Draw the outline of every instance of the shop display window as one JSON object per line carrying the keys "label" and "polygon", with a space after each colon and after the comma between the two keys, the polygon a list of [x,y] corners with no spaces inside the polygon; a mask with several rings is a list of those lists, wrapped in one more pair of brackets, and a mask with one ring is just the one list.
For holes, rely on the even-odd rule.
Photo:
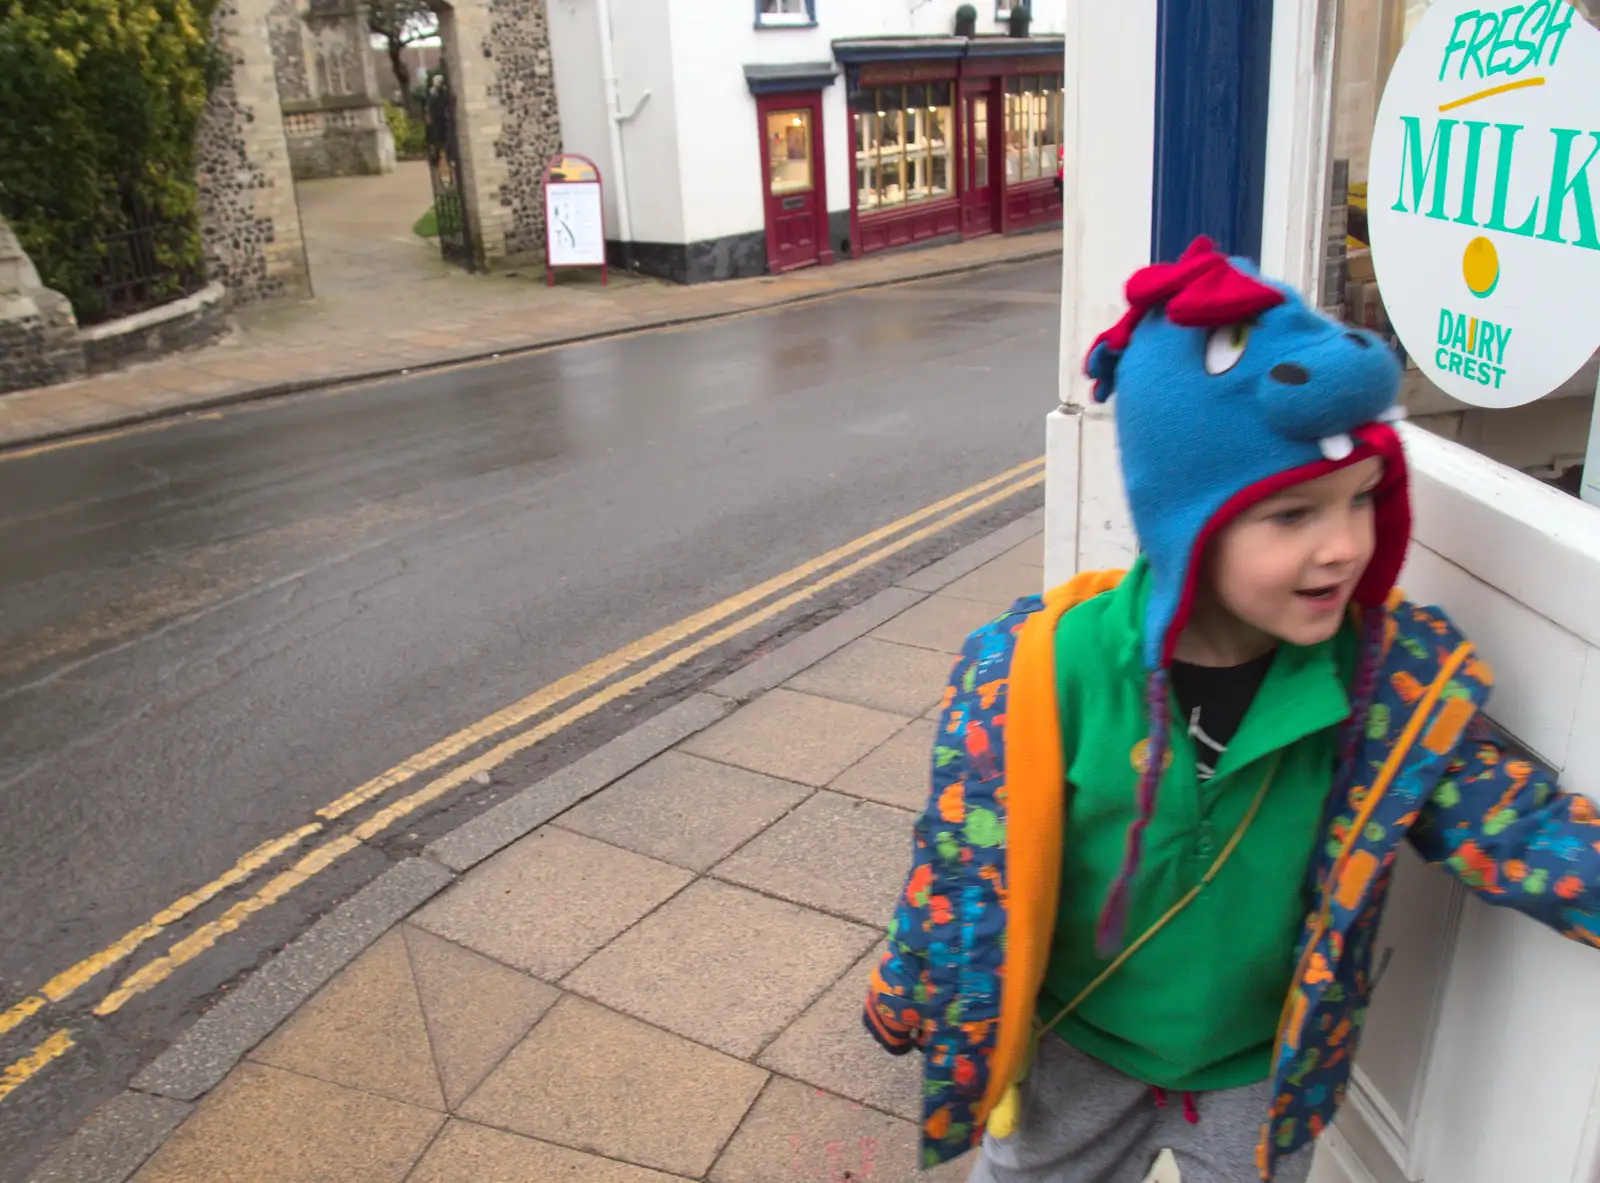
{"label": "shop display window", "polygon": [[[1404,354],[1386,311],[1371,257],[1366,209],[1373,134],[1382,93],[1401,50],[1432,0],[1343,0],[1340,13],[1338,68],[1335,87],[1321,291],[1317,295],[1324,311],[1349,323],[1375,330]],[[1474,408],[1446,396],[1408,357],[1402,399],[1414,422],[1502,462],[1577,494],[1595,400],[1596,362],[1591,362],[1562,389],[1526,406],[1503,409]],[[1581,16],[1600,27],[1600,0],[1569,0]]]}
{"label": "shop display window", "polygon": [[1059,74],[1016,76],[1007,80],[1005,99],[1006,177],[1008,185],[1054,176],[1061,142],[1062,110],[1062,78]]}
{"label": "shop display window", "polygon": [[947,81],[860,89],[850,97],[856,136],[855,172],[858,210],[864,213],[950,196],[955,192],[952,160],[954,145],[951,100],[952,84]]}

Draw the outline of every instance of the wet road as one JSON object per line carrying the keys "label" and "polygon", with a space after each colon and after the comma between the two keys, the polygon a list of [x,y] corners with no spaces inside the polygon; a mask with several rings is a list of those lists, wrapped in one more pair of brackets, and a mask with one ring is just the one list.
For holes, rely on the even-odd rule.
{"label": "wet road", "polygon": [[[1055,402],[1059,262],[1046,260],[685,329],[651,333],[225,413],[0,461],[0,1005],[9,1006],[348,790],[460,728],[619,647],[928,504],[1043,453],[1042,416]],[[0,1067],[70,1020],[80,1046],[0,1103],[0,1179],[8,1183],[204,1008],[208,999],[402,854],[693,689],[754,648],[833,612],[1041,502],[1034,488],[830,591],[497,769],[492,786],[469,785],[341,862],[107,1019],[86,1014],[125,973],[171,942],[160,941],[0,1039]],[[225,895],[168,936],[215,916],[235,895]]]}

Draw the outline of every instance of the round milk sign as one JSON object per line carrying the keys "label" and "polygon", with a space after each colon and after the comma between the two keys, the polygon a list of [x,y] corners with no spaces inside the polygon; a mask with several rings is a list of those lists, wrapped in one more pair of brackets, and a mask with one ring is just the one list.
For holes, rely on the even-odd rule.
{"label": "round milk sign", "polygon": [[1375,275],[1390,319],[1408,352],[1434,384],[1461,401],[1482,407],[1510,407],[1533,401],[1567,381],[1600,348],[1600,35],[1569,0],[1526,0],[1522,3],[1486,4],[1479,0],[1435,0],[1404,45],[1386,86],[1372,142],[1367,204]]}

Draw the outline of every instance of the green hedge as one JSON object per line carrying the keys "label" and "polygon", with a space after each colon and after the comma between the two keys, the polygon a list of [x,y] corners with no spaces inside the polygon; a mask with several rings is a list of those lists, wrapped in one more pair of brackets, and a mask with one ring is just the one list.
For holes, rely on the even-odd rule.
{"label": "green hedge", "polygon": [[386,101],[384,105],[384,112],[395,142],[397,157],[402,160],[426,159],[426,126],[422,120],[413,116],[403,108]]}
{"label": "green hedge", "polygon": [[194,288],[204,272],[195,176],[197,135],[209,91],[225,67],[208,34],[217,0],[0,0],[0,206],[47,285],[67,295],[85,324],[129,309],[108,306],[100,288],[111,271],[125,272],[130,243],[125,234],[137,224],[157,227],[138,243],[155,261],[153,280],[125,294],[146,307]]}

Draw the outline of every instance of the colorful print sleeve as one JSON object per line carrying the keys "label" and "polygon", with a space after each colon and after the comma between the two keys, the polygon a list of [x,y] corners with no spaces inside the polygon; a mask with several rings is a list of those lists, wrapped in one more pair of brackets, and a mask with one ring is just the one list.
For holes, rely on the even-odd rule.
{"label": "colorful print sleeve", "polygon": [[[967,758],[960,750],[935,743],[932,784],[927,806],[913,825],[913,859],[907,881],[897,901],[887,934],[888,947],[871,979],[864,1018],[868,1029],[883,1048],[898,1056],[924,1044],[932,1025],[929,1010],[931,1001],[927,974],[935,900],[943,899],[939,833],[950,828],[941,815],[949,803],[943,799],[944,787],[963,780],[961,769],[952,765]],[[939,736],[947,733],[958,693],[974,661],[965,652],[956,664],[944,700]]]}
{"label": "colorful print sleeve", "polygon": [[1510,753],[1505,742],[1481,716],[1470,725],[1448,770],[1424,805],[1410,836],[1414,846],[1428,861],[1444,865],[1490,904],[1512,907],[1575,940],[1600,947],[1600,815],[1588,798],[1560,791],[1555,773],[1530,758]]}

